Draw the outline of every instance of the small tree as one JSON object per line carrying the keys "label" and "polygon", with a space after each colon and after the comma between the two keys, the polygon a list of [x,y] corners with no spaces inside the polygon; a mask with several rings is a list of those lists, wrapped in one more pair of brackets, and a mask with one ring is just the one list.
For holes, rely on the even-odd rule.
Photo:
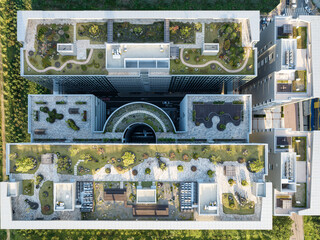
{"label": "small tree", "polygon": [[242,180],[241,182],[242,186],[248,186],[248,182],[246,180]]}
{"label": "small tree", "polygon": [[231,186],[232,186],[236,183],[235,180],[234,181],[231,177],[228,181],[228,182],[230,185]]}
{"label": "small tree", "polygon": [[198,160],[199,156],[199,153],[195,152],[193,154],[193,158],[194,160]]}
{"label": "small tree", "polygon": [[184,168],[183,167],[182,165],[178,165],[177,168],[178,171],[181,172],[182,172]]}
{"label": "small tree", "polygon": [[210,156],[210,160],[213,164],[217,165],[216,164],[221,161],[221,157],[219,156],[212,155]]}
{"label": "small tree", "polygon": [[208,169],[207,174],[209,177],[210,178],[212,178],[214,176],[215,172],[216,171],[209,170]]}
{"label": "small tree", "polygon": [[126,167],[133,164],[135,161],[135,155],[133,153],[129,152],[125,152],[123,156],[122,157],[123,163],[125,167],[126,165]]}
{"label": "small tree", "polygon": [[106,168],[105,171],[108,175],[109,174],[111,173],[111,169],[110,168]]}
{"label": "small tree", "polygon": [[33,158],[29,157],[28,157],[21,159],[17,160],[15,165],[16,165],[17,168],[16,169],[17,172],[24,172],[24,173],[29,171],[33,169],[36,165],[36,164]]}
{"label": "small tree", "polygon": [[146,168],[145,170],[145,174],[148,175],[150,175],[151,171],[151,169],[150,168]]}
{"label": "small tree", "polygon": [[264,167],[264,162],[260,159],[254,159],[250,161],[249,166],[249,170],[252,172],[256,173],[261,171]]}

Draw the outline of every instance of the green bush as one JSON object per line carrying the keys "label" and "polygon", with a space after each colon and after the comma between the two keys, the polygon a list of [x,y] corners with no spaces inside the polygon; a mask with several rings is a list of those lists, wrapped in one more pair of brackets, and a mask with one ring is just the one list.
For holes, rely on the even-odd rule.
{"label": "green bush", "polygon": [[218,126],[220,130],[225,130],[226,129],[226,125],[224,124],[219,124]]}
{"label": "green bush", "polygon": [[183,172],[184,169],[182,165],[178,165],[177,168],[177,169],[179,172]]}
{"label": "green bush", "polygon": [[87,66],[85,65],[81,65],[82,72],[83,71],[87,71]]}
{"label": "green bush", "polygon": [[106,168],[105,171],[108,175],[109,174],[111,173],[111,169],[110,168]]}
{"label": "green bush", "polygon": [[59,156],[57,162],[57,172],[59,173],[65,171],[69,171],[67,170],[71,169],[72,163],[71,159],[69,157],[65,156]]}
{"label": "green bush", "polygon": [[36,166],[36,162],[34,158],[30,157],[25,157],[27,158],[18,159],[15,164],[16,168],[16,171],[19,172],[25,173],[35,168]]}
{"label": "green bush", "polygon": [[250,160],[248,165],[249,169],[249,171],[256,173],[261,171],[264,167],[264,162],[260,159],[252,159],[254,160]]}
{"label": "green bush", "polygon": [[145,174],[148,175],[150,175],[151,171],[151,169],[150,168],[146,168],[145,170]]}
{"label": "green bush", "polygon": [[135,161],[136,158],[134,153],[129,152],[125,152],[123,156],[121,157],[124,165],[126,167],[132,165]]}
{"label": "green bush", "polygon": [[243,186],[248,186],[248,182],[246,180],[242,180],[241,183]]}
{"label": "green bush", "polygon": [[221,161],[221,157],[219,156],[211,155],[209,158],[210,162],[211,162],[216,165],[217,163]]}
{"label": "green bush", "polygon": [[73,119],[69,119],[67,120],[66,121],[67,125],[68,123],[68,127],[76,131],[80,130],[80,129],[76,124]]}
{"label": "green bush", "polygon": [[233,119],[235,120],[239,120],[240,118],[240,116],[234,116]]}
{"label": "green bush", "polygon": [[232,186],[236,183],[235,180],[234,181],[231,177],[228,181],[228,182],[230,185],[231,186]]}
{"label": "green bush", "polygon": [[212,178],[214,176],[215,172],[216,171],[209,170],[208,169],[207,174],[209,177],[210,178]]}

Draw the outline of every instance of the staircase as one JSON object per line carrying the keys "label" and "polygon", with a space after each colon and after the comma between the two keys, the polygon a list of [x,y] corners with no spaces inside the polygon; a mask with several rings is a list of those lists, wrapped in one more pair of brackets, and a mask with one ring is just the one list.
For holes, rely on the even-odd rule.
{"label": "staircase", "polygon": [[169,43],[170,39],[169,38],[169,29],[170,23],[168,19],[165,19],[164,28],[164,41],[165,43]]}
{"label": "staircase", "polygon": [[108,43],[112,43],[113,41],[113,20],[108,20],[107,27],[107,41]]}

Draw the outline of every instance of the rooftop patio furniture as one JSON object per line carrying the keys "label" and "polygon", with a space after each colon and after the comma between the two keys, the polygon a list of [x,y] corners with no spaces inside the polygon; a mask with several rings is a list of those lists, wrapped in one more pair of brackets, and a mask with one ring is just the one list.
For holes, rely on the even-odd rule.
{"label": "rooftop patio furniture", "polygon": [[69,108],[68,110],[69,114],[79,114],[79,108]]}
{"label": "rooftop patio furniture", "polygon": [[236,174],[235,167],[233,166],[225,166],[225,175],[229,177],[234,177]]}
{"label": "rooftop patio furniture", "polygon": [[134,205],[133,208],[133,216],[169,216],[169,209],[168,205],[152,205],[141,204],[137,205]]}
{"label": "rooftop patio furniture", "polygon": [[44,129],[35,129],[34,132],[34,134],[39,135],[45,135],[46,130]]}

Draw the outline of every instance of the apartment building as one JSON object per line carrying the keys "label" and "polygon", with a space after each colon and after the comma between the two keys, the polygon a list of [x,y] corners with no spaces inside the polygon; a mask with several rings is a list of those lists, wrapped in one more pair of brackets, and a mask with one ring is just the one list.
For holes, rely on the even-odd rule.
{"label": "apartment building", "polygon": [[239,86],[257,76],[256,51],[255,45],[259,40],[259,11],[253,11],[87,11],[85,17],[81,11],[18,11],[18,41],[22,42],[21,55],[21,75],[29,80],[34,81],[58,93],[90,93],[147,92],[208,92],[212,93],[231,92]]}

